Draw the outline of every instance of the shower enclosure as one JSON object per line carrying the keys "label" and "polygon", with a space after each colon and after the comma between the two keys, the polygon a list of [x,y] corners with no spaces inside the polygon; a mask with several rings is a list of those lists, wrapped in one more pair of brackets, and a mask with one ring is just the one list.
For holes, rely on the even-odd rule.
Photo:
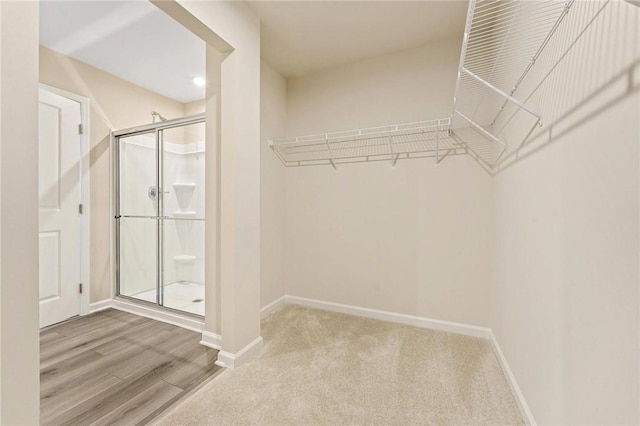
{"label": "shower enclosure", "polygon": [[114,177],[116,296],[194,315],[204,316],[204,114],[178,119],[170,120],[113,132],[114,148]]}

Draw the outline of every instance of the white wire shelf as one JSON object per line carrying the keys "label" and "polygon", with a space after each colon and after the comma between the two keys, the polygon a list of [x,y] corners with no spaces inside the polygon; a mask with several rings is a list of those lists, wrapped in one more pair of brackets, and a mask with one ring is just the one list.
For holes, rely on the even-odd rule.
{"label": "white wire shelf", "polygon": [[[517,99],[516,92],[532,69],[569,12],[575,1],[539,0],[534,1],[512,0],[470,0],[454,100],[453,125],[457,138],[489,168],[495,167],[511,145],[520,146],[541,122],[542,118],[534,107]],[[505,116],[510,123],[516,116],[517,130],[504,132]]]}
{"label": "white wire shelf", "polygon": [[532,146],[531,142],[537,139],[551,139],[557,132],[558,125],[579,108],[585,108],[588,102],[618,81],[626,81],[629,87],[634,88],[640,66],[640,53],[637,36],[639,23],[637,9],[628,3],[611,0],[591,1],[559,0],[470,0],[454,96],[454,106],[450,119],[444,119],[350,131],[271,140],[269,144],[285,166],[332,165],[355,162],[388,160],[394,165],[399,159],[433,157],[438,164],[445,156],[468,154],[492,175],[517,160]]}
{"label": "white wire shelf", "polygon": [[398,160],[417,158],[433,157],[437,163],[447,156],[467,154],[467,149],[451,136],[451,122],[449,118],[347,131],[269,140],[270,146],[285,166],[332,165],[335,169],[338,164],[375,161],[389,161],[394,166]]}

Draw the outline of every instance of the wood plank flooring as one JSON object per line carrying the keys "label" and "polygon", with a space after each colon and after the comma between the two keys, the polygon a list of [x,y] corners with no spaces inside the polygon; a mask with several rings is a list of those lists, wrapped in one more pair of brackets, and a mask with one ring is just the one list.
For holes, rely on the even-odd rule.
{"label": "wood plank flooring", "polygon": [[40,423],[55,425],[128,425],[148,423],[222,369],[214,364],[217,358],[217,351],[200,345],[201,335],[185,329],[113,309],[109,309],[43,329],[40,334],[41,362],[41,408]]}

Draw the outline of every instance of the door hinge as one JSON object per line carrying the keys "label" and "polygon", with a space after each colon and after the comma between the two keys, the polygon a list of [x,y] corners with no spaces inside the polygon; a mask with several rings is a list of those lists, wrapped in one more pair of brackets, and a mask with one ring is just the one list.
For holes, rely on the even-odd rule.
{"label": "door hinge", "polygon": [[79,285],[79,293],[82,294],[83,292],[83,285],[81,282]]}
{"label": "door hinge", "polygon": [[78,209],[79,214],[82,215],[83,213],[83,204],[81,204],[83,203],[79,204]]}
{"label": "door hinge", "polygon": [[79,134],[83,134],[83,124],[79,124],[78,127],[78,132]]}

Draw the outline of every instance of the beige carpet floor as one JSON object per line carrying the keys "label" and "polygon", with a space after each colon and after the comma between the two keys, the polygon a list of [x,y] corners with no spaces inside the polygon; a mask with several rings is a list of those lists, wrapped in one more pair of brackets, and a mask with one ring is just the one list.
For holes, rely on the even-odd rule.
{"label": "beige carpet floor", "polygon": [[265,344],[257,358],[235,370],[226,370],[174,409],[158,422],[163,425],[248,424],[275,425],[357,424],[494,425],[522,425],[522,419],[489,342],[481,339],[295,306],[287,306],[263,319],[262,332]]}

